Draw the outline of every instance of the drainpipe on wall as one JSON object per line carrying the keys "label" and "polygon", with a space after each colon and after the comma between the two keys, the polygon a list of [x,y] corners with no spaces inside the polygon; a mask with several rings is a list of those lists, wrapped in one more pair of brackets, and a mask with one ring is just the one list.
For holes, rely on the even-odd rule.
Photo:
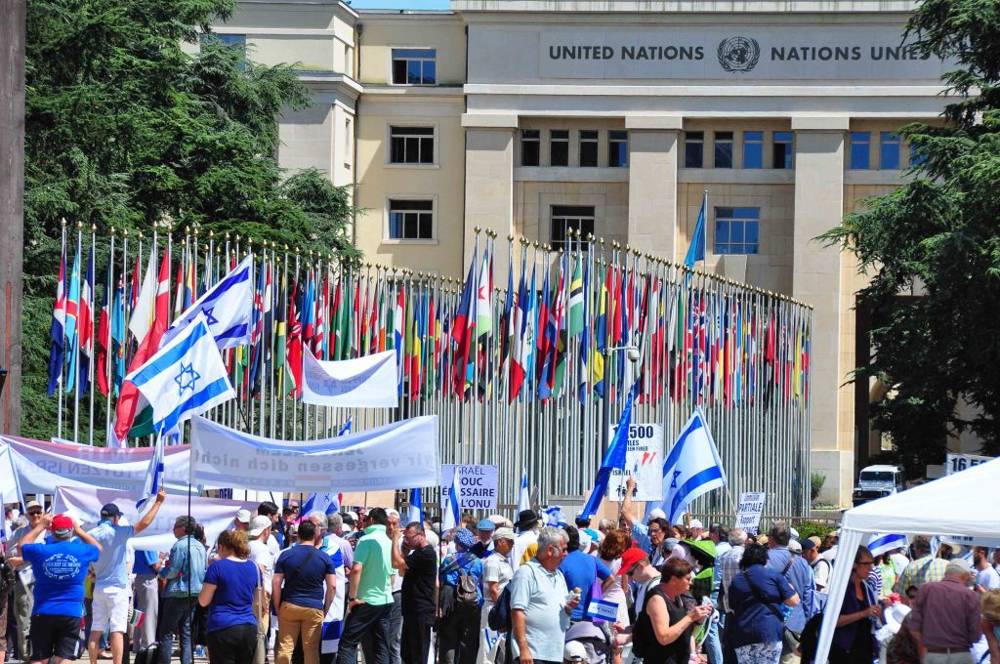
{"label": "drainpipe on wall", "polygon": [[[355,102],[355,111],[353,127],[353,153],[352,168],[353,172],[352,213],[351,240],[352,246],[356,246],[358,212],[357,208],[359,181],[359,158],[358,146],[361,99],[360,92]],[[355,30],[355,52],[354,75],[355,80],[360,82],[361,56],[361,38],[363,31],[363,25],[357,24]]]}

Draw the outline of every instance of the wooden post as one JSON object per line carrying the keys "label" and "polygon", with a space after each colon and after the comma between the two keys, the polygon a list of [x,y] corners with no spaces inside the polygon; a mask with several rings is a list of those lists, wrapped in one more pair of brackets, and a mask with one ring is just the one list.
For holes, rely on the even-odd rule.
{"label": "wooden post", "polygon": [[0,237],[4,238],[0,245],[0,367],[8,372],[0,403],[0,432],[18,433],[20,424],[21,365],[22,361],[21,342],[23,227],[24,154],[25,32],[26,0],[0,0],[0,36]]}

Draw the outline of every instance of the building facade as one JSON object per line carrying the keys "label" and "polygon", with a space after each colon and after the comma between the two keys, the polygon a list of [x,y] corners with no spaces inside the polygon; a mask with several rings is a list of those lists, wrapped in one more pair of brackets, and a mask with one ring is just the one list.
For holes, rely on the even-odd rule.
{"label": "building facade", "polygon": [[[897,0],[719,2],[662,0],[452,0],[450,12],[358,11],[332,0],[253,0],[240,2],[231,20],[214,28],[223,40],[246,47],[250,58],[266,64],[295,63],[316,104],[281,118],[279,160],[288,169],[315,167],[327,172],[336,185],[354,185],[360,213],[353,228],[356,244],[373,263],[461,277],[477,227],[546,244],[558,244],[571,227],[678,262],[685,256],[700,208],[707,197],[706,269],[812,304],[815,312],[812,357],[812,468],[826,476],[825,499],[836,504],[848,503],[857,467],[879,446],[867,426],[868,387],[846,383],[859,351],[855,293],[864,283],[851,256],[815,240],[871,196],[889,192],[906,177],[910,153],[895,131],[910,121],[936,122],[947,100],[939,94],[946,63],[923,58],[903,40],[904,24],[915,3]],[[495,264],[507,264],[502,241]]]}

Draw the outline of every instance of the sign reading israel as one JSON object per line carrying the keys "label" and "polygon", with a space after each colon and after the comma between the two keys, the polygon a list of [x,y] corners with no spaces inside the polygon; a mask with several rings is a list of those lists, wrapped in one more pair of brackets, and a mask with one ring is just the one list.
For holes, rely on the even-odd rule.
{"label": "sign reading israel", "polygon": [[555,28],[540,32],[539,74],[543,78],[644,78],[752,80],[785,79],[813,80],[900,79],[936,81],[946,68],[940,60],[923,56],[912,44],[903,42],[901,26],[871,25],[778,26],[738,25],[703,27],[673,25],[660,27],[585,29]]}

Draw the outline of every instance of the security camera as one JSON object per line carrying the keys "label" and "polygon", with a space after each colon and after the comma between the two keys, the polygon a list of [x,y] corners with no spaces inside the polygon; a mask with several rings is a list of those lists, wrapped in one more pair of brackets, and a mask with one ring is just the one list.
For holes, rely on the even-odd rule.
{"label": "security camera", "polygon": [[641,355],[639,349],[631,347],[626,350],[628,360],[633,363],[637,363],[640,359]]}

